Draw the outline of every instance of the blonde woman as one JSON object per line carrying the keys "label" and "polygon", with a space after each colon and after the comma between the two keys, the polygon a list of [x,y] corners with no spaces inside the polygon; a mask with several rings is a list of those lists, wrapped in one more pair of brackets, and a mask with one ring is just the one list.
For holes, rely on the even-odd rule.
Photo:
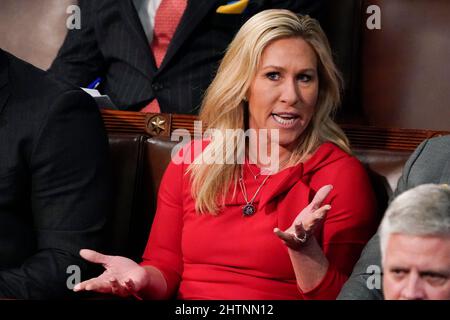
{"label": "blonde woman", "polygon": [[[163,299],[176,296],[181,299],[334,299],[348,276],[364,245],[376,229],[374,196],[364,169],[357,159],[351,156],[347,138],[330,117],[340,100],[340,78],[332,59],[327,39],[317,21],[307,16],[298,16],[286,10],[267,10],[254,16],[242,27],[229,47],[215,79],[209,88],[202,107],[201,119],[220,134],[230,129],[251,130],[257,133],[256,148],[251,145],[243,147],[218,139],[203,141],[202,156],[215,157],[223,147],[229,151],[221,154],[243,156],[244,162],[205,163],[201,161],[172,163],[167,168],[159,191],[157,212],[141,265],[126,258],[108,256],[89,250],[82,250],[81,255],[91,262],[103,264],[106,269],[102,276],[78,284],[74,290],[90,290],[143,298]],[[256,151],[267,138],[269,156],[276,152],[276,166],[268,165]],[[194,148],[181,151],[183,159],[189,158]],[[265,130],[278,134],[258,135]]]}

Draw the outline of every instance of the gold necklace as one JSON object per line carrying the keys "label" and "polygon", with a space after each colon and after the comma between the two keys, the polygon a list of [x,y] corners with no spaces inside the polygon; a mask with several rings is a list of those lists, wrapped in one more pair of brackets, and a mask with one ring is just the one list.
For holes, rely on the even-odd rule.
{"label": "gold necklace", "polygon": [[256,209],[254,205],[253,206],[253,202],[258,194],[262,187],[270,176],[271,175],[267,175],[266,177],[259,186],[250,201],[249,201],[247,197],[247,193],[244,180],[243,179],[243,171],[242,169],[241,174],[241,175],[239,179],[239,183],[244,199],[246,203],[242,209],[243,211],[243,215],[245,216],[249,216],[253,215],[256,211]]}

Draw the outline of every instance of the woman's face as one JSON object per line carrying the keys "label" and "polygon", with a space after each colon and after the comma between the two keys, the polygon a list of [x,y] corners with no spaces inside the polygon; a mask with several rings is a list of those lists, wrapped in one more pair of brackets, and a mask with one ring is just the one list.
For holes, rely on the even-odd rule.
{"label": "woman's face", "polygon": [[258,69],[247,94],[249,106],[249,127],[253,129],[279,129],[279,147],[292,151],[297,141],[308,125],[315,111],[319,88],[319,81],[317,69],[317,57],[310,45],[301,38],[286,38],[273,41],[264,49]]}

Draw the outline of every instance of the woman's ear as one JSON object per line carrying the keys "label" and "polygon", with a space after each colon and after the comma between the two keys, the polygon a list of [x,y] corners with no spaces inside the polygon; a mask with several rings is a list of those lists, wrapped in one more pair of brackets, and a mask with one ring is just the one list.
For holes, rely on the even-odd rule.
{"label": "woman's ear", "polygon": [[242,98],[243,102],[248,103],[248,98],[250,95],[250,88],[248,88],[245,93],[244,97]]}

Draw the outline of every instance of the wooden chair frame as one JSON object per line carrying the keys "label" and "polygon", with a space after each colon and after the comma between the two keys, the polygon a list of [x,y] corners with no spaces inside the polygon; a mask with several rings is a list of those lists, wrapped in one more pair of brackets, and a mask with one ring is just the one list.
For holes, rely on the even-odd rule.
{"label": "wooden chair frame", "polygon": [[[165,137],[169,138],[174,131],[178,129],[187,129],[192,136],[194,133],[194,121],[199,120],[198,116],[177,114],[162,114],[148,113],[102,109],[101,111],[105,126],[108,133],[126,133]],[[402,128],[383,128],[359,125],[339,124],[346,134],[350,141],[353,148],[374,149],[405,151],[413,151],[423,140],[438,136],[446,135],[450,134],[450,131],[440,131]]]}

